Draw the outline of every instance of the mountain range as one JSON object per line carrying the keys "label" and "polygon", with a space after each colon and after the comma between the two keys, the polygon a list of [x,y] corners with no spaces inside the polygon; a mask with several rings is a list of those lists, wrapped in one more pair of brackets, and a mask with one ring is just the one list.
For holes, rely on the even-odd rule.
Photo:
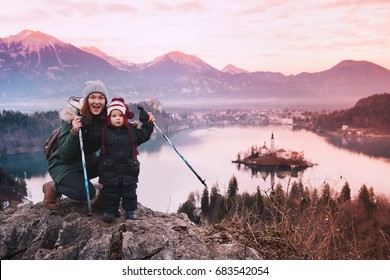
{"label": "mountain range", "polygon": [[318,102],[322,104],[341,104],[350,105],[363,97],[390,91],[390,70],[368,61],[344,60],[328,70],[314,73],[303,73],[287,76],[280,73],[264,71],[250,72],[229,64],[220,71],[196,56],[173,51],[156,58],[152,61],[140,64],[119,60],[95,48],[79,48],[38,31],[24,30],[20,33],[4,38],[0,38],[0,107],[9,104],[35,102],[39,100],[49,102],[62,102],[72,95],[81,96],[84,81],[99,79],[106,83],[111,96],[121,96],[130,102],[152,98],[156,98],[167,104],[194,103],[201,100],[211,103],[222,100],[233,102],[272,102],[287,106],[291,104]]}

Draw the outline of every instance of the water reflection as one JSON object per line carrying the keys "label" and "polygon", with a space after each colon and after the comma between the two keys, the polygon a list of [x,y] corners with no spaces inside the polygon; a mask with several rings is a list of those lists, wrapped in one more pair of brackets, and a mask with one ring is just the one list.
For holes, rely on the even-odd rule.
{"label": "water reflection", "polygon": [[294,167],[280,166],[250,166],[238,163],[236,164],[237,170],[246,173],[251,173],[252,178],[262,178],[266,182],[268,177],[270,177],[270,187],[273,187],[275,183],[275,176],[280,179],[291,178],[289,177],[298,178],[301,174],[301,173],[309,167],[305,166]]}
{"label": "water reflection", "polygon": [[359,153],[362,153],[372,157],[379,157],[390,158],[390,137],[346,137],[328,136],[327,139],[328,142],[335,146]]}
{"label": "water reflection", "polygon": [[6,156],[0,157],[0,210],[5,208],[14,203],[18,204],[23,201],[28,195],[27,185],[25,179],[29,179],[35,177],[43,177],[47,172],[48,165],[43,153],[44,152],[35,152],[33,153],[26,153]]}
{"label": "water reflection", "polygon": [[[390,159],[390,136],[370,136],[348,135],[339,135],[325,134],[319,133],[318,135],[323,137],[326,141],[334,146],[351,151],[360,154],[368,155],[369,157],[384,158]],[[298,126],[294,126],[293,129],[295,131],[308,131],[303,128]]]}
{"label": "water reflection", "polygon": [[38,151],[40,152],[18,154],[14,155],[11,155],[0,157],[0,166],[4,167],[11,175],[23,179],[28,179],[34,177],[39,177],[44,176],[47,172],[48,164],[44,155],[42,151]]}

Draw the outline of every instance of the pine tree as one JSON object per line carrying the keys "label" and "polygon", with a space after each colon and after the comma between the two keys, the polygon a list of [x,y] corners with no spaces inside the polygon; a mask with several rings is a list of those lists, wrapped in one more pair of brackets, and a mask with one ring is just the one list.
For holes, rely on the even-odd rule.
{"label": "pine tree", "polygon": [[229,182],[228,187],[227,194],[228,196],[228,200],[232,200],[236,195],[238,191],[238,183],[236,177],[233,175]]}
{"label": "pine tree", "polygon": [[261,216],[263,214],[264,208],[264,203],[263,198],[260,191],[260,187],[258,186],[257,185],[256,196],[256,207],[259,215]]}
{"label": "pine tree", "polygon": [[199,217],[195,217],[194,212],[195,208],[196,210],[195,201],[195,194],[192,192],[191,192],[188,197],[186,201],[178,207],[177,213],[183,213],[187,214],[188,218],[192,221],[196,223],[199,223],[200,220]]}
{"label": "pine tree", "polygon": [[301,194],[300,191],[299,186],[297,182],[293,182],[290,192],[289,197],[290,200],[296,200],[300,199]]}
{"label": "pine tree", "polygon": [[346,202],[351,200],[351,190],[349,186],[348,182],[345,182],[345,183],[337,200],[340,205],[344,204]]}
{"label": "pine tree", "polygon": [[208,215],[209,211],[209,194],[208,189],[205,185],[203,192],[201,200],[201,208],[202,212],[204,215]]}
{"label": "pine tree", "polygon": [[329,205],[331,200],[331,195],[330,188],[329,184],[325,182],[323,186],[323,187],[320,199],[319,200],[320,204],[323,206]]}
{"label": "pine tree", "polygon": [[218,221],[219,219],[221,203],[223,199],[220,193],[219,192],[219,187],[217,183],[211,187],[210,197],[209,214],[209,219],[210,223],[214,223]]}
{"label": "pine tree", "polygon": [[236,197],[238,190],[238,183],[236,177],[233,175],[229,182],[227,192],[227,208],[229,212],[233,207],[235,203]]}
{"label": "pine tree", "polygon": [[367,188],[366,185],[364,185],[360,188],[358,196],[359,199],[363,204],[366,210],[369,211],[373,210],[376,208],[375,197],[374,192],[372,188],[370,188],[370,192]]}

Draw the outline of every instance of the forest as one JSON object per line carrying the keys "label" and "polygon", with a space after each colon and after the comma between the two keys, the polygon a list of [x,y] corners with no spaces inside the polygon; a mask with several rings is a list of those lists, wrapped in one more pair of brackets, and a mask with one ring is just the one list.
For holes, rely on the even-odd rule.
{"label": "forest", "polygon": [[[18,203],[22,201],[22,198],[26,197],[27,195],[26,183],[24,179],[15,178],[15,177],[10,175],[7,171],[0,166],[0,203],[7,201],[9,201],[12,203]],[[0,205],[0,210],[2,210],[2,205]]]}
{"label": "forest", "polygon": [[43,148],[44,139],[48,137],[54,129],[60,125],[59,115],[57,111],[37,112],[30,114],[23,113],[15,111],[4,111],[0,113],[0,156],[5,156],[3,155],[37,151]]}
{"label": "forest", "polygon": [[346,182],[340,193],[334,193],[328,183],[324,182],[320,189],[312,189],[305,186],[300,182],[294,182],[285,192],[280,184],[269,190],[261,190],[257,186],[257,191],[252,194],[245,192],[240,194],[237,180],[234,175],[230,180],[225,194],[221,194],[218,184],[214,184],[209,191],[206,186],[200,196],[190,192],[188,199],[178,208],[178,213],[186,213],[190,220],[198,224],[208,225],[210,232],[223,237],[229,242],[235,239],[257,250],[268,259],[312,259],[316,260],[333,259],[339,260],[350,259],[355,260],[390,259],[390,203],[387,197],[381,196],[376,196],[373,188],[362,185],[356,197],[351,197],[350,185]]}
{"label": "forest", "polygon": [[[330,113],[322,113],[318,114],[310,112],[307,113],[307,118],[303,123],[314,130],[323,130],[334,131],[340,129],[343,125],[347,125],[352,128],[361,129],[367,129],[377,134],[390,134],[390,93],[383,93],[381,94],[376,94],[359,100],[352,108],[343,110],[328,112]],[[294,123],[300,123],[302,124],[302,120],[294,120]]]}

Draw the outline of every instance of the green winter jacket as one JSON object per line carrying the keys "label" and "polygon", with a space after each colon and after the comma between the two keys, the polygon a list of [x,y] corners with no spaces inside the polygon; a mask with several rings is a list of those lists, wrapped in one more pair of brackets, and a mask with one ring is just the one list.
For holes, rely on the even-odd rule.
{"label": "green winter jacket", "polygon": [[[71,134],[70,130],[72,127],[72,121],[76,115],[76,110],[71,107],[65,107],[59,114],[62,121],[62,125],[60,134],[58,139],[59,147],[53,152],[48,161],[49,166],[48,170],[53,180],[58,184],[64,176],[71,172],[83,172],[80,145],[79,140],[79,136]],[[89,140],[92,138],[83,137],[84,143],[84,149],[87,168],[97,165],[98,159],[95,152],[98,151],[100,146],[100,133],[99,136],[95,136],[94,140]],[[83,136],[87,132],[83,128]]]}

